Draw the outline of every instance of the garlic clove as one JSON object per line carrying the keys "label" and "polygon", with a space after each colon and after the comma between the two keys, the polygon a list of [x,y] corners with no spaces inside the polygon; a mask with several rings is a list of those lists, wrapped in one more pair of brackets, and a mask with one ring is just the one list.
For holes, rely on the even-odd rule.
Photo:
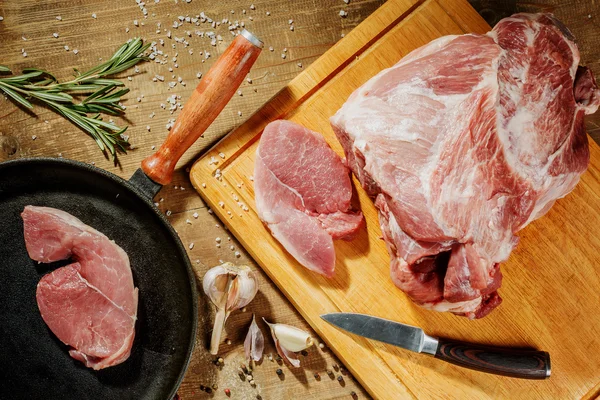
{"label": "garlic clove", "polygon": [[255,315],[253,315],[252,323],[251,324],[248,333],[244,342],[244,347],[245,351],[246,359],[250,360],[259,361],[262,357],[264,349],[264,337],[260,329],[257,324],[255,319]]}
{"label": "garlic clove", "polygon": [[256,274],[247,266],[237,266],[231,263],[224,263],[210,269],[205,275],[203,279],[203,290],[213,303],[217,310],[211,339],[210,350],[211,354],[216,355],[218,351],[221,335],[225,323],[231,312],[243,307],[250,303],[255,296],[258,290],[258,280]]}
{"label": "garlic clove", "polygon": [[313,339],[308,332],[292,326],[284,324],[271,324],[265,320],[271,330],[273,336],[277,338],[281,342],[282,346],[291,351],[296,352],[304,350],[313,345]]}
{"label": "garlic clove", "polygon": [[272,324],[263,319],[269,327],[279,355],[284,358],[294,366],[297,367],[301,364],[295,353],[304,350],[313,345],[314,341],[308,332],[302,330],[292,326],[284,324]]}
{"label": "garlic clove", "polygon": [[282,347],[279,341],[276,341],[276,349],[278,353],[281,357],[289,362],[292,366],[296,368],[300,366],[300,361],[298,358],[297,354]]}

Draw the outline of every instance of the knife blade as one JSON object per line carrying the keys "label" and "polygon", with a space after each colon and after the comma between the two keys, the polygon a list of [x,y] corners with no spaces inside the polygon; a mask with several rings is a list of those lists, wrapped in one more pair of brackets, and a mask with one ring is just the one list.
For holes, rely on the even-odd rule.
{"label": "knife blade", "polygon": [[426,334],[421,328],[369,315],[353,313],[332,313],[321,315],[322,319],[339,328],[357,335],[389,344],[415,352],[427,354],[462,367],[493,374],[525,379],[545,379],[550,377],[551,372],[550,356],[548,352],[535,350],[499,347],[464,342],[456,340],[433,337]]}

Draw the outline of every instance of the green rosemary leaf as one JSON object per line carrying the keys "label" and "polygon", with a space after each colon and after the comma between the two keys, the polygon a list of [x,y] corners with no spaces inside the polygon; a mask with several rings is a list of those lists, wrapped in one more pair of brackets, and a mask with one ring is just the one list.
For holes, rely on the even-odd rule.
{"label": "green rosemary leaf", "polygon": [[129,43],[125,43],[116,51],[110,59],[111,61],[119,58],[127,49],[130,45]]}
{"label": "green rosemary leaf", "polygon": [[120,108],[114,108],[109,106],[97,104],[90,103],[86,103],[83,107],[86,111],[87,112],[97,112],[104,113],[110,115],[116,116],[122,114],[122,109]]}
{"label": "green rosemary leaf", "polygon": [[66,93],[58,92],[60,93],[53,93],[43,92],[39,91],[41,92],[34,92],[32,93],[32,97],[37,97],[35,98],[49,100],[59,102],[72,102],[73,100],[72,96],[71,96]]}
{"label": "green rosemary leaf", "polygon": [[46,76],[53,81],[56,82],[57,80],[52,74],[44,70],[39,69],[35,68],[25,68],[21,71],[24,73],[37,72],[41,72],[41,75],[45,75]]}
{"label": "green rosemary leaf", "polygon": [[115,67],[111,68],[109,74],[111,75],[116,74],[130,68],[131,67],[137,64],[138,62],[143,61],[142,59],[135,57],[137,58],[131,59],[133,60],[126,61]]}
{"label": "green rosemary leaf", "polygon": [[92,80],[87,80],[84,82],[88,84],[99,85],[105,85],[120,86],[124,86],[124,83],[118,80],[110,79],[94,79]]}
{"label": "green rosemary leaf", "polygon": [[0,78],[0,81],[2,81],[6,83],[12,83],[25,82],[30,79],[39,76],[43,74],[43,72],[41,71],[35,71],[37,72],[32,72],[21,75],[3,78]]}
{"label": "green rosemary leaf", "polygon": [[[144,44],[141,38],[136,38],[121,46],[112,56],[109,60],[97,65],[82,73],[78,69],[74,69],[74,78],[65,82],[60,82],[51,74],[46,71],[35,68],[26,68],[21,75],[0,77],[0,90],[16,102],[28,108],[33,107],[28,99],[32,99],[52,109],[71,122],[93,138],[102,152],[109,152],[115,159],[118,151],[125,153],[130,143],[121,135],[126,131],[127,126],[122,128],[102,120],[100,113],[110,115],[122,115],[125,108],[119,104],[122,96],[126,95],[129,91],[120,80],[106,78],[124,71],[140,62],[149,59],[142,54],[149,48],[150,44]],[[71,94],[87,94],[86,98],[77,104]],[[9,68],[0,65],[0,73],[12,73]]]}
{"label": "green rosemary leaf", "polygon": [[4,85],[0,85],[0,90],[4,91],[6,94],[22,105],[28,108],[32,109],[33,105],[22,96],[18,93],[10,88]]}
{"label": "green rosemary leaf", "polygon": [[95,125],[102,126],[100,127],[106,128],[112,131],[117,131],[122,128],[120,128],[114,124],[108,123],[100,119],[96,119],[87,117],[84,117],[90,124]]}
{"label": "green rosemary leaf", "polygon": [[94,99],[95,98],[102,96],[108,92],[113,90],[115,86],[113,85],[106,85],[108,86],[103,86],[91,94],[82,101],[84,104]]}
{"label": "green rosemary leaf", "polygon": [[88,84],[82,85],[74,84],[70,84],[66,86],[62,86],[62,89],[67,91],[80,92],[93,92],[97,90],[102,87],[102,85]]}
{"label": "green rosemary leaf", "polygon": [[140,38],[137,38],[128,43],[127,47],[119,56],[116,60],[116,64],[119,64],[129,60],[136,54],[137,50],[141,47],[142,43]]}

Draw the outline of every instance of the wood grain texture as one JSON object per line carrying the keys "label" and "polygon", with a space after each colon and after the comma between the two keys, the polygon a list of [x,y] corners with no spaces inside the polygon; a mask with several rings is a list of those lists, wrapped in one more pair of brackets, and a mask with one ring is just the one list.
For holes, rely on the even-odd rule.
{"label": "wood grain texture", "polygon": [[[470,321],[464,318],[424,310],[414,305],[389,280],[389,258],[382,241],[375,208],[362,189],[358,188],[358,196],[368,227],[351,243],[339,241],[335,244],[338,258],[335,277],[330,280],[309,272],[288,255],[262,225],[255,212],[252,180],[254,156],[261,130],[271,120],[284,117],[323,134],[332,148],[340,154],[342,150],[327,121],[355,89],[383,68],[391,66],[410,51],[441,35],[488,31],[489,27],[463,0],[428,0],[424,2],[390,0],[290,84],[283,91],[194,165],[190,174],[193,184],[207,202],[323,339],[329,344],[374,397],[384,399],[413,398],[510,399],[553,399],[580,398],[594,391],[600,379],[600,354],[594,351],[600,344],[596,326],[600,319],[597,266],[600,262],[600,238],[590,234],[600,225],[600,148],[591,141],[592,163],[576,189],[564,199],[559,201],[547,215],[520,232],[521,243],[503,266],[504,282],[500,292],[505,301],[496,311],[482,320]],[[531,347],[551,352],[554,376],[547,381],[525,381],[473,372],[387,345],[342,333],[321,320],[319,314],[337,311],[367,313],[420,326],[429,334],[499,346]],[[215,166],[207,161],[220,153],[226,157]],[[222,170],[223,179],[214,179],[215,168]],[[241,210],[239,202],[250,207],[249,213]]]}
{"label": "wood grain texture", "polygon": [[524,379],[549,379],[551,372],[551,360],[548,352],[528,349],[500,348],[440,338],[435,356],[436,358],[467,368],[489,373]]}
{"label": "wood grain texture", "polygon": [[[199,83],[175,122],[167,137],[156,153],[143,160],[142,168],[146,175],[154,181],[163,185],[170,183],[177,163],[183,154],[195,143],[218,116],[236,92],[260,54],[262,47],[262,43],[254,44],[240,33],[219,57]],[[255,40],[251,33],[244,31],[250,39]]]}
{"label": "wood grain texture", "polygon": [[[0,95],[0,161],[24,157],[59,156],[91,163],[127,179],[167,136],[166,122],[178,115],[160,107],[172,95],[180,96],[182,105],[191,95],[198,82],[196,72],[205,73],[233,39],[226,26],[214,29],[206,24],[175,29],[171,26],[178,16],[195,15],[203,11],[216,20],[227,18],[241,22],[265,42],[265,47],[249,75],[253,83],[244,82],[241,88],[243,95],[234,97],[204,135],[181,159],[171,184],[164,187],[155,199],[181,237],[199,280],[209,268],[223,261],[250,264],[259,274],[260,292],[245,312],[233,313],[227,323],[223,337],[232,340],[230,345],[223,343],[220,350],[226,365],[217,367],[206,349],[212,325],[212,308],[199,310],[199,327],[196,347],[186,376],[179,391],[183,399],[253,399],[259,393],[265,399],[311,398],[326,399],[348,399],[353,391],[362,399],[369,396],[350,374],[332,366],[342,365],[329,349],[310,349],[308,357],[302,357],[302,369],[291,369],[275,361],[265,360],[253,370],[256,387],[241,381],[236,371],[243,359],[243,341],[253,313],[273,321],[290,324],[312,332],[311,328],[214,215],[191,187],[186,170],[194,160],[234,127],[243,121],[330,47],[382,4],[385,0],[354,0],[347,6],[340,0],[308,0],[288,1],[270,0],[217,2],[208,0],[146,2],[149,14],[146,19],[134,0],[2,0],[0,4],[0,46],[0,63],[18,71],[26,67],[38,67],[54,72],[60,80],[71,76],[73,67],[89,68],[108,56],[130,37],[141,36],[148,40],[165,40],[164,50],[169,56],[168,64],[144,63],[139,65],[139,73],[130,72],[120,75],[131,91],[125,98],[130,139],[136,148],[120,158],[120,165],[115,165],[101,155],[92,139],[52,112],[40,107],[35,108],[36,116],[31,116]],[[224,41],[214,46],[194,33],[196,29],[203,32],[212,31],[223,36]],[[189,48],[167,37],[167,29],[180,38],[190,27]],[[266,354],[276,354],[265,325],[259,321],[266,343]],[[180,77],[187,83],[170,89],[167,83]],[[199,389],[201,385],[210,386],[219,386],[211,395]],[[153,82],[152,78],[157,74],[165,77],[165,82]],[[289,31],[289,18],[294,20],[295,31]],[[348,10],[346,19],[338,16],[341,9]],[[206,60],[199,51],[209,51],[212,55]],[[222,237],[223,244],[217,249],[215,240]],[[224,388],[231,388],[231,398],[224,394]],[[284,371],[281,377],[276,374],[277,367]],[[78,49],[77,55],[63,48]],[[176,51],[178,68],[172,60]],[[161,22],[161,32],[157,33],[157,22]],[[28,53],[27,59],[22,56],[21,48]],[[327,368],[334,373],[333,378],[326,373]],[[283,49],[287,49],[286,58],[282,58]],[[122,125],[126,121],[115,118]]]}

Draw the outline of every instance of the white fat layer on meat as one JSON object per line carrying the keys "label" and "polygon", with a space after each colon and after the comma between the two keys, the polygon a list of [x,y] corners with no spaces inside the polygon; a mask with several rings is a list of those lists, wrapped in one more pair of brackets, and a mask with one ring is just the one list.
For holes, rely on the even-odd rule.
{"label": "white fat layer on meat", "polygon": [[[528,219],[520,228],[524,227],[534,220],[543,216],[548,211],[555,200],[562,198],[572,191],[579,181],[580,179],[580,175],[577,171],[573,173],[565,174],[553,178],[552,184],[547,186],[542,192],[542,196],[537,201],[534,209]],[[547,190],[549,186],[551,190]]]}
{"label": "white fat layer on meat", "polygon": [[533,47],[535,40],[537,32],[534,32],[532,28],[529,25],[524,31],[525,36],[526,40],[527,47]]}
{"label": "white fat layer on meat", "polygon": [[480,305],[483,298],[479,297],[478,298],[471,300],[461,302],[457,302],[453,303],[447,301],[443,301],[436,303],[429,303],[421,304],[422,307],[431,310],[442,312],[465,313],[474,312]]}

